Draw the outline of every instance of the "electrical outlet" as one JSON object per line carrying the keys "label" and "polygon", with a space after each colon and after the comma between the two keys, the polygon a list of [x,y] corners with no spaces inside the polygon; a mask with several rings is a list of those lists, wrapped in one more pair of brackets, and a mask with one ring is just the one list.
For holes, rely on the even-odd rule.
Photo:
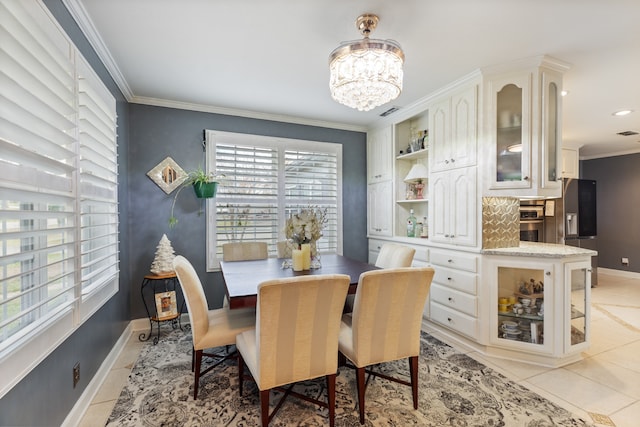
{"label": "electrical outlet", "polygon": [[73,387],[75,388],[78,383],[80,379],[80,367],[79,362],[75,364],[73,368]]}
{"label": "electrical outlet", "polygon": [[624,265],[629,265],[629,258],[625,257],[622,257],[621,262]]}

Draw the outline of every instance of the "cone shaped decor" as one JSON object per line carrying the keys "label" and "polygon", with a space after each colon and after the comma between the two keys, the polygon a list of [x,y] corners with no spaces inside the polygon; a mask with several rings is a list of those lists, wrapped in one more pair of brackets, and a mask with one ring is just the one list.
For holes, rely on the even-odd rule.
{"label": "cone shaped decor", "polygon": [[164,273],[173,272],[174,270],[172,264],[175,257],[173,248],[170,241],[164,233],[160,240],[155,254],[155,258],[151,265],[150,271],[154,274],[158,275]]}

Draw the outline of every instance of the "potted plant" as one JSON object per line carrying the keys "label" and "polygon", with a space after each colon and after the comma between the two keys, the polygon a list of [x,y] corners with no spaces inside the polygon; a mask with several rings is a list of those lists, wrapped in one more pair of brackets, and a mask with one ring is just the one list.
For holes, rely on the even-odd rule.
{"label": "potted plant", "polygon": [[223,174],[218,174],[214,172],[206,173],[200,166],[198,169],[189,173],[187,178],[175,194],[171,210],[171,215],[169,219],[169,226],[172,227],[176,225],[178,221],[174,214],[175,203],[181,190],[186,187],[192,186],[197,198],[214,198],[216,195],[218,185]]}

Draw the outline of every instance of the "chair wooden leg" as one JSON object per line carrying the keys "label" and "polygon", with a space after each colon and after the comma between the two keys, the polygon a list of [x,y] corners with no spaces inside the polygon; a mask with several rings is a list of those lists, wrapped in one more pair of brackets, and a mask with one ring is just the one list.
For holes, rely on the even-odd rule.
{"label": "chair wooden leg", "polygon": [[418,356],[413,356],[409,358],[409,366],[410,370],[411,384],[413,399],[413,403],[414,409],[418,409]]}
{"label": "chair wooden leg", "polygon": [[240,397],[242,397],[243,391],[243,376],[244,364],[243,359],[240,352],[238,352],[238,368],[239,388],[239,393]]}
{"label": "chair wooden leg", "polygon": [[195,352],[195,359],[194,382],[194,400],[196,400],[198,391],[199,382],[203,350],[198,350],[196,351]]}
{"label": "chair wooden leg", "polygon": [[262,427],[268,427],[269,421],[269,396],[270,390],[261,390],[260,393],[261,413]]}
{"label": "chair wooden leg", "polygon": [[334,427],[335,413],[335,392],[336,378],[336,374],[326,375],[327,385],[328,403],[329,417],[330,427]]}
{"label": "chair wooden leg", "polygon": [[356,367],[357,386],[358,398],[359,412],[359,416],[360,424],[365,424],[365,411],[364,407],[365,395],[365,368]]}
{"label": "chair wooden leg", "polygon": [[195,350],[192,346],[192,363],[191,367],[193,373],[194,372],[195,358]]}

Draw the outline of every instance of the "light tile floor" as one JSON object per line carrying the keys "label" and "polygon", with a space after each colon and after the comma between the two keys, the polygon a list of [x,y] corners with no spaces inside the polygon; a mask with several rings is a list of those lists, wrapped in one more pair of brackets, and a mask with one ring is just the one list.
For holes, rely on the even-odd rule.
{"label": "light tile floor", "polygon": [[[599,286],[592,289],[591,331],[592,347],[584,353],[584,360],[559,368],[554,369],[489,357],[476,352],[467,353],[471,356],[579,416],[595,422],[597,426],[634,427],[640,424],[640,279],[601,274],[598,278]],[[104,425],[113,408],[143,345],[138,340],[137,334],[133,334],[112,370],[89,407],[79,425],[83,427]]]}

